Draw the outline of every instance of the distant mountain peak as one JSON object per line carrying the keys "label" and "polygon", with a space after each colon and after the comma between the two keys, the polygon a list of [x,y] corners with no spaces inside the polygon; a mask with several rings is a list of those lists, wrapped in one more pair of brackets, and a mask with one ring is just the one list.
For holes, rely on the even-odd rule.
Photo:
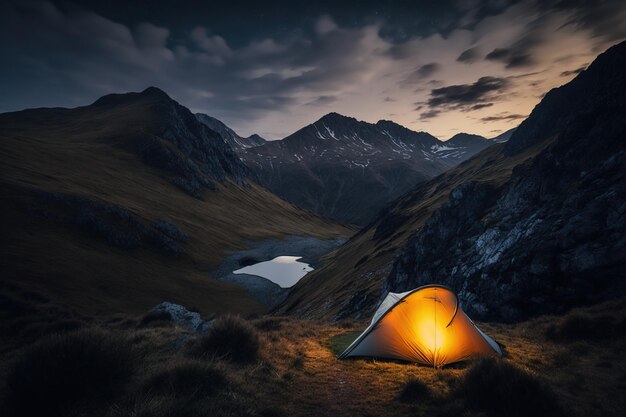
{"label": "distant mountain peak", "polygon": [[154,86],[150,86],[145,89],[138,94],[140,94],[144,96],[158,96],[166,98],[170,98],[170,97],[166,92],[159,88]]}
{"label": "distant mountain peak", "polygon": [[251,146],[249,147],[259,146],[267,142],[267,140],[256,133],[251,135],[246,138],[244,138],[246,142]]}
{"label": "distant mountain peak", "polygon": [[94,102],[91,106],[104,107],[111,107],[123,104],[126,104],[141,100],[153,100],[174,101],[169,95],[162,90],[153,86],[151,86],[140,92],[115,93],[106,95],[101,97]]}
{"label": "distant mountain peak", "polygon": [[357,122],[357,119],[353,117],[347,116],[335,112],[331,112],[319,118],[318,122],[344,122],[346,121]]}
{"label": "distant mountain peak", "polygon": [[375,124],[379,126],[400,126],[398,127],[406,128],[406,127],[398,123],[391,120],[385,119],[379,119]]}
{"label": "distant mountain peak", "polygon": [[486,138],[480,135],[462,132],[461,132],[452,136],[448,141],[455,140],[471,138],[474,139],[485,140]]}
{"label": "distant mountain peak", "polygon": [[413,133],[422,134],[433,136],[428,133],[424,131],[416,131],[409,128],[394,121],[385,119],[381,119],[375,123],[375,127],[376,126],[382,129],[397,129]]}

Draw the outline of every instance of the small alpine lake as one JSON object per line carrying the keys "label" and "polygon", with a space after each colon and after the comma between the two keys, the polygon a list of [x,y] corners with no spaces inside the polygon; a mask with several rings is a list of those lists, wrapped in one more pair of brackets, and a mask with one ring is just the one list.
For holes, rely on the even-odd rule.
{"label": "small alpine lake", "polygon": [[279,256],[270,260],[253,264],[233,271],[234,274],[246,274],[258,276],[265,278],[273,282],[283,288],[289,288],[296,284],[298,281],[308,273],[314,270],[308,263],[300,262],[301,257],[295,256]]}
{"label": "small alpine lake", "polygon": [[267,239],[247,242],[247,248],[230,252],[225,257],[220,265],[209,274],[213,277],[244,288],[254,300],[266,306],[269,310],[282,302],[292,287],[307,274],[321,266],[321,257],[337,248],[346,241],[341,238],[325,240],[309,236],[295,236],[291,235],[280,239]]}

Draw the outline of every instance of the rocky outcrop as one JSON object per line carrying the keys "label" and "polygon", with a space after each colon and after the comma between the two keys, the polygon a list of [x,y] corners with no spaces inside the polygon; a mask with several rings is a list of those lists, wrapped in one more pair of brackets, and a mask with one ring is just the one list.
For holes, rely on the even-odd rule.
{"label": "rocky outcrop", "polygon": [[585,71],[569,84],[551,91],[514,133],[503,149],[504,157],[511,157],[543,143],[546,147],[533,159],[515,168],[509,180],[497,187],[477,184],[472,178],[452,191],[448,202],[433,214],[426,224],[406,245],[397,259],[384,287],[385,291],[402,291],[433,282],[445,284],[457,291],[466,311],[475,317],[508,320],[514,320],[538,313],[558,312],[574,305],[624,293],[626,273],[626,149],[624,139],[626,132],[626,95],[626,77],[622,70],[626,65],[626,42],[605,52]]}
{"label": "rocky outcrop", "polygon": [[207,331],[210,326],[211,321],[206,321],[202,319],[201,315],[197,312],[190,311],[182,305],[169,302],[163,302],[155,306],[151,311],[151,313],[164,314],[162,313],[169,315],[171,322],[176,326],[193,331],[202,333]]}
{"label": "rocky outcrop", "polygon": [[126,208],[103,200],[89,198],[77,194],[37,191],[31,191],[24,199],[22,203],[24,210],[35,216],[44,218],[51,222],[76,226],[85,233],[100,238],[112,246],[123,249],[133,249],[146,244],[161,250],[168,255],[179,256],[184,252],[184,245],[188,236],[169,220],[160,219],[149,223]]}

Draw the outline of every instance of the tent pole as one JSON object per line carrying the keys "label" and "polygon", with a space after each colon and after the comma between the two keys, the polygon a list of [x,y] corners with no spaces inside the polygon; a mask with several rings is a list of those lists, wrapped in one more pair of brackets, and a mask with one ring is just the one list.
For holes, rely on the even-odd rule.
{"label": "tent pole", "polygon": [[437,289],[435,286],[434,291],[434,303],[433,301],[434,309],[434,338],[433,367],[436,368],[436,364],[437,344],[437,325],[436,318],[437,296]]}

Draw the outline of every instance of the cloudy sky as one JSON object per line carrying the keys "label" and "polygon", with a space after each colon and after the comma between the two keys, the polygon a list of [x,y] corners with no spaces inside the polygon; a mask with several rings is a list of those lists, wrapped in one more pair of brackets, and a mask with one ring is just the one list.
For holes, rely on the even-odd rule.
{"label": "cloudy sky", "polygon": [[242,135],[258,133],[269,139],[279,139],[332,111],[372,122],[387,118],[415,130],[425,130],[444,140],[461,131],[493,136],[518,124],[548,90],[569,81],[606,48],[626,38],[626,1],[542,1],[472,0],[448,1],[334,1],[246,2],[235,0],[209,1],[4,1],[0,2],[0,112],[46,106],[75,106],[87,104],[106,93],[142,90],[151,85],[158,86],[186,107],[218,117]]}

